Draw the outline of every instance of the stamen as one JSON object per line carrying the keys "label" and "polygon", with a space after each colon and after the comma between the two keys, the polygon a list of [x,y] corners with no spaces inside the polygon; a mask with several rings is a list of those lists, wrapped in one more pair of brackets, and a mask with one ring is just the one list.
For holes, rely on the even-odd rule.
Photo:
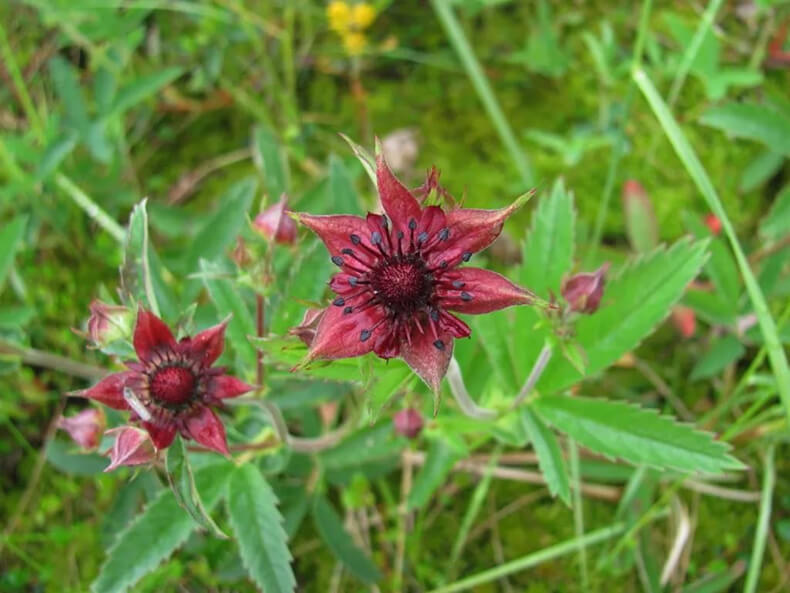
{"label": "stamen", "polygon": [[367,341],[371,336],[372,334],[372,330],[367,329],[363,329],[360,334],[360,341],[363,342]]}
{"label": "stamen", "polygon": [[350,238],[351,242],[355,245],[359,245],[361,242],[361,238],[357,235],[352,233],[351,235],[350,233]]}
{"label": "stamen", "polygon": [[345,299],[342,297],[338,297],[331,303],[336,306],[341,307],[345,305]]}
{"label": "stamen", "polygon": [[344,309],[343,313],[345,314],[349,314],[352,313],[353,309],[353,307],[351,306],[346,306]]}
{"label": "stamen", "polygon": [[433,344],[438,350],[443,351],[445,350],[445,345],[443,341],[439,339],[438,339],[433,342]]}
{"label": "stamen", "polygon": [[470,259],[472,255],[472,252],[467,251],[463,253],[462,258],[464,262],[468,262]]}
{"label": "stamen", "polygon": [[463,301],[468,302],[472,300],[473,296],[470,294],[464,291],[463,293],[462,291],[460,296]]}
{"label": "stamen", "polygon": [[332,264],[333,262],[336,266],[341,267],[343,266],[344,262],[343,258],[339,256],[332,256],[331,258]]}
{"label": "stamen", "polygon": [[413,218],[411,218],[408,223],[408,226],[410,230],[415,230],[417,227],[417,223],[415,219]]}
{"label": "stamen", "polygon": [[381,234],[377,231],[373,231],[371,234],[371,242],[375,245],[381,244],[382,238]]}
{"label": "stamen", "polygon": [[428,233],[424,231],[422,231],[418,234],[417,241],[418,245],[420,245],[424,243],[428,237]]}
{"label": "stamen", "polygon": [[441,241],[445,241],[449,238],[450,232],[449,228],[445,227],[439,231],[439,238]]}
{"label": "stamen", "polygon": [[432,309],[430,312],[430,317],[434,322],[438,322],[440,317],[440,314],[438,309]]}
{"label": "stamen", "polygon": [[453,288],[458,289],[460,289],[464,287],[465,286],[465,282],[458,280],[454,281],[452,283]]}

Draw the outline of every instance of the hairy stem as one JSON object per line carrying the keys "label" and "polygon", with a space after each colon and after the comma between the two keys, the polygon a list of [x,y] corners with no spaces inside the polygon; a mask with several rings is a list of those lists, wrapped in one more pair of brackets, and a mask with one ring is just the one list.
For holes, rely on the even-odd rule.
{"label": "hairy stem", "polygon": [[466,388],[460,367],[454,355],[451,359],[446,376],[452,394],[464,414],[472,418],[483,420],[492,420],[497,416],[497,412],[478,406],[471,398]]}
{"label": "hairy stem", "polygon": [[546,343],[540,352],[525,382],[511,406],[511,410],[517,408],[529,395],[542,375],[551,358],[553,351],[551,346]]}

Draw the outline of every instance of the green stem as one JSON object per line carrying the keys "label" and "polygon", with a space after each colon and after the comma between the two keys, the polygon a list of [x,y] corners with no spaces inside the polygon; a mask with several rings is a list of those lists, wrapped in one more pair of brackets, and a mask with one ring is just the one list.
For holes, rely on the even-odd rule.
{"label": "green stem", "polygon": [[447,0],[431,0],[434,10],[458,56],[501,140],[510,154],[525,186],[533,186],[535,177],[528,158],[520,146],[499,104],[487,78],[463,30]]}
{"label": "green stem", "polygon": [[765,547],[769,532],[773,492],[775,484],[775,477],[774,457],[775,445],[771,444],[765,454],[763,483],[761,500],[756,532],[744,588],[744,593],[754,593],[757,588]]}
{"label": "green stem", "polygon": [[733,251],[760,326],[773,372],[777,380],[778,388],[787,417],[790,423],[790,368],[778,334],[776,324],[769,310],[765,298],[739,242],[733,226],[714,187],[696,154],[675,120],[666,104],[645,72],[639,68],[632,72],[632,77],[648,102],[679,158],[713,213],[721,220],[722,227]]}
{"label": "green stem", "polygon": [[60,188],[92,219],[117,240],[122,243],[126,237],[126,233],[122,227],[112,218],[81,189],[68,177],[61,173],[55,174],[55,183]]}
{"label": "green stem", "polygon": [[623,532],[625,528],[624,523],[617,523],[611,526],[589,533],[581,538],[574,538],[493,568],[432,591],[429,593],[452,593],[472,589],[480,585],[498,580],[503,577],[541,564],[569,554],[577,550],[581,546],[589,546],[612,538]]}
{"label": "green stem", "polygon": [[578,548],[582,585],[582,590],[587,591],[589,580],[586,549],[585,545],[582,541],[584,537],[584,523],[583,502],[581,489],[580,463],[577,443],[573,439],[569,439],[569,461],[573,491],[573,510],[575,534],[580,543]]}

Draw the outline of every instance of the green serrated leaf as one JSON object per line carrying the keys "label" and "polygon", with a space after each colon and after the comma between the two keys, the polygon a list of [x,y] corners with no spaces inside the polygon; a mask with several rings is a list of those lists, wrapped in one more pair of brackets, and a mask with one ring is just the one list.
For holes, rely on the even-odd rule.
{"label": "green serrated leaf", "polygon": [[65,111],[65,124],[83,135],[87,132],[89,121],[83,95],[73,66],[61,56],[57,55],[49,60],[49,69],[51,78]]}
{"label": "green serrated leaf", "polygon": [[785,159],[784,155],[770,150],[766,150],[752,160],[742,171],[738,189],[743,193],[751,192],[764,184],[779,171],[784,163]]}
{"label": "green serrated leaf", "polygon": [[533,448],[538,457],[539,466],[552,496],[558,496],[566,505],[571,506],[569,479],[566,465],[558,441],[554,434],[528,406],[524,406],[518,412]]}
{"label": "green serrated leaf", "polygon": [[[595,314],[581,317],[576,323],[576,340],[586,355],[588,375],[599,372],[639,345],[669,313],[672,307],[680,298],[689,282],[697,275],[707,256],[707,241],[693,241],[682,239],[668,249],[662,247],[634,261],[606,284],[601,307]],[[557,391],[569,386],[582,378],[570,362],[562,357],[554,356],[537,385],[541,393]]]}
{"label": "green serrated leaf", "polygon": [[790,185],[788,185],[777,195],[770,209],[761,222],[759,229],[762,236],[771,240],[777,240],[789,234],[790,232]]}
{"label": "green serrated leaf", "polygon": [[148,219],[146,204],[148,200],[144,199],[133,208],[130,218],[124,250],[124,260],[120,271],[121,289],[126,302],[146,303],[148,308],[158,315],[160,314],[156,293],[154,287],[149,258]]}
{"label": "green serrated leaf", "polygon": [[745,353],[745,348],[735,336],[727,335],[725,337],[715,340],[707,353],[698,359],[691,372],[689,378],[692,381],[709,378],[717,374],[730,364],[738,360]]}
{"label": "green serrated leaf", "polygon": [[563,181],[559,179],[555,184],[550,195],[540,200],[533,218],[532,225],[524,245],[523,260],[519,276],[520,283],[544,298],[549,298],[551,290],[558,295],[563,277],[571,270],[574,250],[575,216],[572,194],[565,189]]}
{"label": "green serrated leaf", "polygon": [[12,267],[15,255],[21,243],[27,223],[27,216],[21,215],[15,218],[0,228],[0,292],[5,282],[6,278]]}
{"label": "green serrated leaf", "polygon": [[169,67],[155,73],[141,77],[129,84],[119,89],[112,104],[112,107],[108,111],[109,116],[120,114],[149,97],[153,95],[179,77],[184,71],[178,67]]}
{"label": "green serrated leaf", "polygon": [[281,147],[277,138],[271,130],[262,126],[256,126],[253,130],[253,159],[264,180],[264,186],[271,199],[278,199],[281,194],[288,192],[289,188],[288,162],[285,154]]}
{"label": "green serrated leaf", "polygon": [[250,575],[260,589],[266,593],[283,593],[295,591],[296,581],[291,567],[292,557],[287,546],[287,536],[283,526],[283,519],[277,507],[278,503],[276,496],[256,466],[248,463],[237,467],[230,478],[228,504],[230,522],[237,539],[242,560]]}
{"label": "green serrated leaf", "polygon": [[179,435],[167,450],[166,465],[166,472],[168,483],[178,504],[200,525],[216,537],[227,539],[227,535],[219,528],[205,508],[196,487],[193,473],[189,461],[183,439]]}
{"label": "green serrated leaf", "polygon": [[40,160],[36,169],[35,176],[36,180],[43,180],[56,170],[60,164],[73,150],[77,144],[78,136],[76,132],[70,131],[58,137],[48,144]]}
{"label": "green serrated leaf", "polygon": [[790,155],[790,116],[774,109],[769,105],[747,102],[732,102],[709,109],[699,120],[704,124],[719,129],[735,137],[748,139],[764,144],[773,151],[786,155]]}
{"label": "green serrated leaf", "polygon": [[[149,504],[130,526],[119,534],[108,552],[108,556],[91,588],[93,593],[122,593],[126,591],[144,576],[153,570],[186,540],[197,524],[179,507],[171,490],[163,490],[157,498]],[[207,509],[211,509],[219,500],[232,470],[232,465],[222,462],[202,468],[195,473],[195,482]]]}
{"label": "green serrated leaf", "polygon": [[538,415],[557,429],[592,450],[612,458],[623,459],[635,464],[643,464],[660,469],[673,469],[685,472],[698,472],[714,474],[745,467],[728,453],[729,445],[715,440],[712,434],[695,430],[692,426],[680,424],[673,418],[659,415],[655,410],[643,409],[627,403],[582,397],[556,396],[544,396],[535,400],[532,405]]}
{"label": "green serrated leaf", "polygon": [[366,584],[372,584],[378,582],[381,578],[381,574],[378,569],[368,556],[356,546],[344,528],[340,517],[328,501],[323,496],[317,496],[313,503],[312,514],[315,526],[322,539],[341,563],[355,576]]}

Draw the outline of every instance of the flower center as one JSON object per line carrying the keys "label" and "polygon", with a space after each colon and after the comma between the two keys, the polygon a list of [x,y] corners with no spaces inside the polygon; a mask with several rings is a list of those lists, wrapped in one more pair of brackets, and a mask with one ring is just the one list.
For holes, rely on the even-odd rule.
{"label": "flower center", "polygon": [[196,377],[190,369],[180,366],[168,366],[157,370],[151,379],[150,384],[150,392],[152,397],[156,400],[163,403],[168,404],[178,405],[186,403],[194,397],[196,389]]}
{"label": "flower center", "polygon": [[421,258],[414,256],[407,256],[403,258],[396,258],[383,261],[372,272],[370,279],[371,288],[385,306],[395,313],[402,314],[413,314],[426,306],[432,294],[432,278]]}

